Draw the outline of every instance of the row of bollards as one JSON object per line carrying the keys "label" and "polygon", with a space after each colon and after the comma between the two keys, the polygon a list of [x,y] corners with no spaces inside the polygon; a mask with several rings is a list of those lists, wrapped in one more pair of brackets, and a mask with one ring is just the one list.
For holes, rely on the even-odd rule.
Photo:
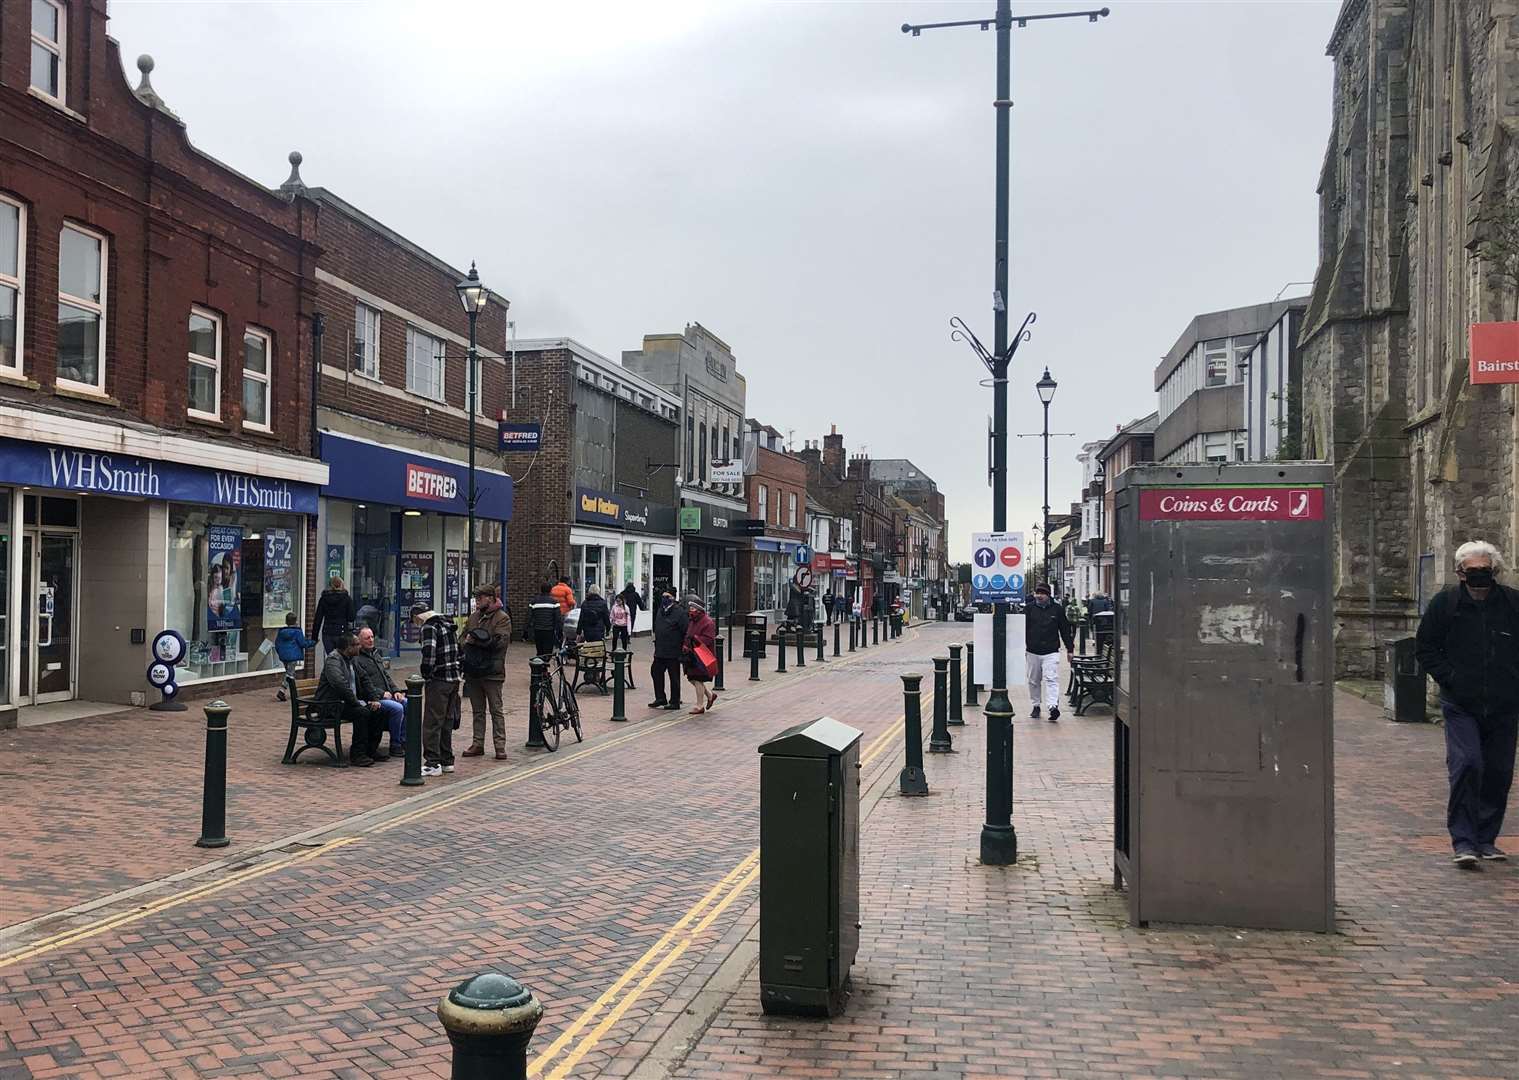
{"label": "row of bollards", "polygon": [[[929,753],[954,753],[950,725],[963,726],[961,650],[965,650],[968,670],[964,674],[965,704],[976,704],[976,686],[973,680],[973,646],[955,643],[948,646],[949,656],[932,658],[934,687],[932,724],[929,739]],[[922,674],[905,673],[900,676],[903,682],[904,708],[905,763],[899,778],[900,793],[905,796],[928,795],[929,789],[923,767],[921,699]]]}

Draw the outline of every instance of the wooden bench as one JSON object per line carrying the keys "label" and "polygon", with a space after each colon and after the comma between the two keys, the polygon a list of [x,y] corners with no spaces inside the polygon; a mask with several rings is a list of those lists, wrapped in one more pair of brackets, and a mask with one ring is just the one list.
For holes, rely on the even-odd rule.
{"label": "wooden bench", "polygon": [[1114,695],[1111,653],[1106,653],[1097,657],[1075,657],[1071,664],[1071,688],[1069,696],[1076,715],[1081,716],[1092,705],[1101,703],[1113,707]]}
{"label": "wooden bench", "polygon": [[571,681],[572,692],[583,686],[593,686],[604,694],[608,692],[608,670],[607,643],[603,640],[581,642],[575,647],[574,658],[574,675]]}
{"label": "wooden bench", "polygon": [[[341,706],[315,701],[314,696],[319,682],[317,678],[295,679],[287,674],[285,681],[291,708],[291,727],[283,764],[295,764],[301,753],[313,749],[325,752],[337,767],[348,767],[348,762],[341,745],[341,726],[348,722],[341,718]],[[304,733],[304,744],[297,749],[297,735]],[[332,730],[332,746],[327,745],[327,730]]]}

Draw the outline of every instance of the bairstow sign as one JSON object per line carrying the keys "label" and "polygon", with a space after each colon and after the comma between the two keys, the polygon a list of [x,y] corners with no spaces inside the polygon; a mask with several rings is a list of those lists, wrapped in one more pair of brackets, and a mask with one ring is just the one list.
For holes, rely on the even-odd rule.
{"label": "bairstow sign", "polygon": [[1473,384],[1519,383],[1519,322],[1473,323],[1469,330],[1470,380]]}

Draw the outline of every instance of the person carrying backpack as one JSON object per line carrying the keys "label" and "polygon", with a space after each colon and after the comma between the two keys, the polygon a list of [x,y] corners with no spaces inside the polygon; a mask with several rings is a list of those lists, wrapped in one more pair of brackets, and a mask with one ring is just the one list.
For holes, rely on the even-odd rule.
{"label": "person carrying backpack", "polygon": [[505,676],[505,659],[511,632],[511,624],[493,585],[482,585],[474,590],[475,609],[466,620],[461,649],[460,663],[464,681],[464,694],[470,704],[473,718],[473,737],[470,745],[461,756],[475,757],[484,755],[485,713],[489,710],[496,761],[507,761],[503,692]]}
{"label": "person carrying backpack", "polygon": [[[277,632],[275,640],[275,650],[278,658],[284,666],[287,676],[293,679],[298,677],[305,662],[305,653],[316,646],[315,640],[307,638],[297,623],[296,613],[292,611],[286,614],[284,627]],[[288,700],[282,683],[276,694],[278,702]]]}

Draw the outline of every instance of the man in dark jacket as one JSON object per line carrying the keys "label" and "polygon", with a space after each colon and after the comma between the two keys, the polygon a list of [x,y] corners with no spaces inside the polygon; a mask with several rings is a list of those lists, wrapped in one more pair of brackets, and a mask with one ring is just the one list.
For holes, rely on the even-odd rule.
{"label": "man in dark jacket", "polygon": [[358,680],[358,695],[364,702],[379,702],[381,715],[371,726],[370,735],[371,757],[378,748],[381,736],[388,727],[389,734],[389,757],[399,757],[404,751],[405,736],[404,715],[405,694],[398,689],[375,646],[374,631],[365,625],[355,636],[359,648],[353,661]]}
{"label": "man in dark jacket", "polygon": [[1068,656],[1073,655],[1074,639],[1072,628],[1063,608],[1052,601],[1050,586],[1041,582],[1035,587],[1033,602],[1024,609],[1027,679],[1032,708],[1031,717],[1037,719],[1041,714],[1041,690],[1048,721],[1055,722],[1059,720],[1059,654],[1062,643]]}
{"label": "man in dark jacket", "polygon": [[464,692],[472,709],[473,735],[471,744],[462,754],[467,757],[483,756],[484,752],[485,714],[489,710],[496,761],[507,761],[503,692],[505,676],[505,662],[511,631],[510,621],[501,604],[494,585],[481,585],[474,590],[475,608],[465,623],[464,634],[466,659],[470,661],[470,669],[464,671]]}
{"label": "man in dark jacket", "polygon": [[[666,587],[661,594],[653,615],[653,661],[651,665],[651,676],[656,698],[648,706],[675,711],[681,708],[680,668],[689,617],[686,607],[676,603],[673,591]],[[668,674],[670,689],[667,697],[665,687],[665,675]]]}
{"label": "man in dark jacket", "polygon": [[421,657],[419,672],[424,681],[423,731],[424,777],[438,776],[455,771],[452,743],[453,716],[458,714],[461,672],[456,626],[451,619],[420,603],[411,608],[412,621],[420,627]]}
{"label": "man in dark jacket", "polygon": [[[360,767],[372,766],[378,760],[371,748],[370,717],[381,709],[378,701],[366,702],[360,697],[358,677],[353,662],[358,652],[358,644],[353,636],[345,633],[338,636],[332,651],[327,654],[314,698],[346,722],[351,722],[350,764]],[[380,761],[389,756],[378,750]]]}
{"label": "man in dark jacket", "polygon": [[611,627],[611,614],[609,605],[602,595],[598,586],[593,584],[587,587],[586,596],[582,603],[577,628],[578,637],[585,641],[604,641]]}
{"label": "man in dark jacket", "polygon": [[337,649],[336,641],[339,635],[351,631],[355,618],[355,610],[352,595],[346,591],[342,579],[334,574],[330,579],[328,588],[320,594],[314,613],[313,634],[322,642],[324,653],[331,653]]}
{"label": "man in dark jacket", "polygon": [[563,624],[563,613],[560,603],[552,594],[548,582],[540,584],[539,594],[529,605],[527,626],[535,645],[535,655],[545,657],[553,654],[562,638]]}
{"label": "man in dark jacket", "polygon": [[630,580],[620,594],[629,613],[629,627],[630,633],[636,626],[637,613],[642,610],[646,610],[647,606],[635,585]]}
{"label": "man in dark jacket", "polygon": [[1496,583],[1503,564],[1498,550],[1484,541],[1464,543],[1456,552],[1455,562],[1460,583],[1437,594],[1426,608],[1417,632],[1417,656],[1424,670],[1437,682],[1444,725],[1450,788],[1446,820],[1457,866],[1473,869],[1480,860],[1500,861],[1507,857],[1494,843],[1501,830],[1515,765],[1516,736],[1519,732],[1519,591]]}
{"label": "man in dark jacket", "polygon": [[835,596],[831,588],[824,592],[822,599],[823,610],[825,618],[825,625],[831,625],[834,619],[835,607]]}

